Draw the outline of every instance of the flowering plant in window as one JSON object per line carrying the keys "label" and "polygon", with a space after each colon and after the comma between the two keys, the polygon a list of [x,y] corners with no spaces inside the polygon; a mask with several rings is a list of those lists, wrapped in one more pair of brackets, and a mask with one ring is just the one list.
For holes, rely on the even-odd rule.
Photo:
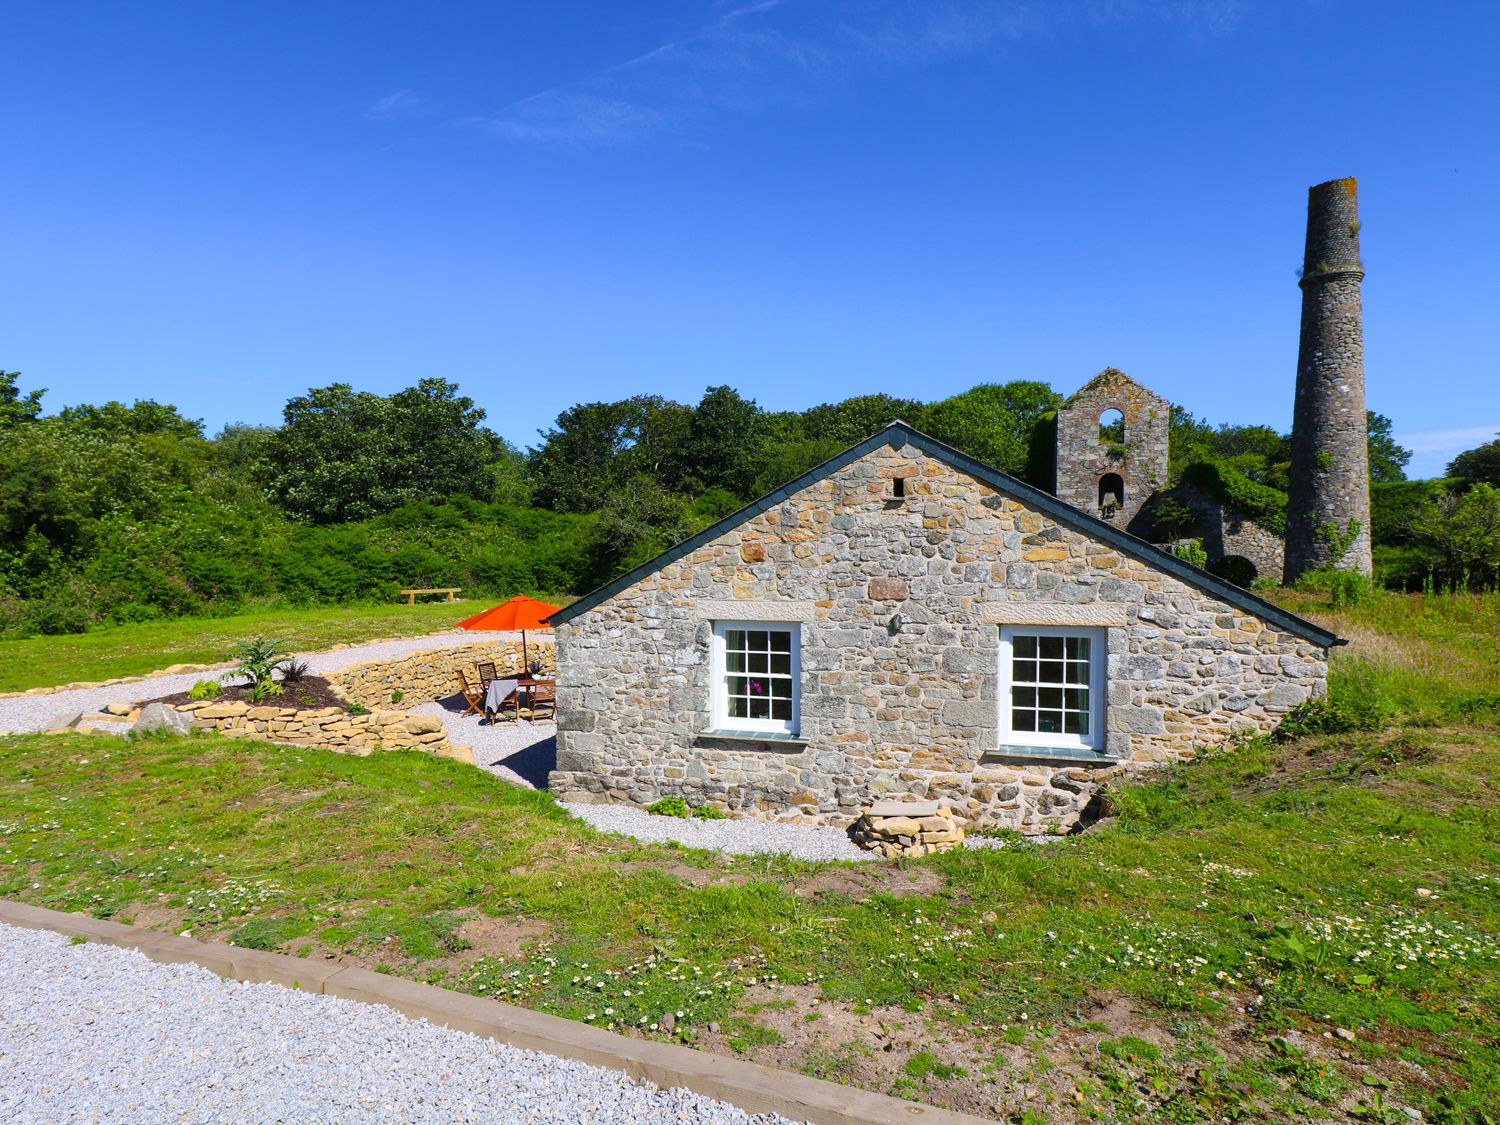
{"label": "flowering plant in window", "polygon": [[749,690],[751,694],[757,695],[761,695],[765,693],[765,689],[764,685],[760,680],[749,680]]}

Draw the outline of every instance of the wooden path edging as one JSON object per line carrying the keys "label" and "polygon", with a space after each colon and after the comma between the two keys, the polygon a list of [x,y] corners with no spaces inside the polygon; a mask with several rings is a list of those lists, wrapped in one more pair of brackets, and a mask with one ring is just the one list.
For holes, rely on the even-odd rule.
{"label": "wooden path edging", "polygon": [[197,940],[157,931],[0,899],[0,923],[56,933],[138,951],[157,962],[197,964],[227,978],[254,983],[274,983],[312,993],[389,1006],[413,1018],[491,1038],[501,1042],[620,1071],[665,1088],[685,1088],[756,1113],[776,1112],[790,1119],[824,1125],[891,1125],[914,1122],[924,1125],[973,1125],[984,1119],[668,1043],[626,1037],[579,1022],[362,969]]}

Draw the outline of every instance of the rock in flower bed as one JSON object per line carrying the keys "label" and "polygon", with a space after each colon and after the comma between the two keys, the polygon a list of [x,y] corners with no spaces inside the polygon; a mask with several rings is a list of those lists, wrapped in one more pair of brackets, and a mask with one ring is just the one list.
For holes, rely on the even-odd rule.
{"label": "rock in flower bed", "polygon": [[880,801],[872,805],[855,823],[851,831],[851,838],[860,846],[888,857],[900,855],[923,855],[944,851],[961,846],[965,836],[964,828],[965,820],[949,806],[935,801]]}

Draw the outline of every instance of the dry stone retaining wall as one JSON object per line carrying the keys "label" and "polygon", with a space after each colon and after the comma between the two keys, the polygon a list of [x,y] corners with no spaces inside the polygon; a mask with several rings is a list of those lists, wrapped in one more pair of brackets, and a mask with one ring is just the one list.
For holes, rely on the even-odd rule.
{"label": "dry stone retaining wall", "polygon": [[[878,450],[846,466],[558,627],[558,761],[550,786],[561,800],[648,804],[669,794],[751,816],[846,826],[880,797],[947,799],[967,821],[1038,833],[1074,823],[1103,783],[1127,770],[1182,758],[1240,732],[1269,731],[1291,707],[1326,690],[1326,650],[1022,504],[909,445]],[[1019,754],[1001,743],[999,724],[999,627],[1000,623],[1100,626],[1107,637],[1106,757],[1086,763]],[[710,637],[716,618],[796,622],[801,636],[800,741],[782,744],[721,737],[710,732]],[[893,500],[892,477],[905,478],[905,499]]]}
{"label": "dry stone retaining wall", "polygon": [[376,711],[361,716],[332,707],[312,710],[253,705],[243,702],[193,701],[176,706],[176,710],[191,715],[193,730],[213,730],[230,737],[246,737],[269,742],[311,746],[362,755],[381,748],[412,748],[473,763],[469,747],[451,744],[441,718],[396,711]]}
{"label": "dry stone retaining wall", "polygon": [[[327,678],[345,699],[373,708],[392,706],[392,695],[400,690],[403,703],[410,704],[448,697],[457,693],[456,674],[461,669],[476,683],[475,666],[478,661],[493,662],[501,676],[518,674],[523,671],[522,644],[518,641],[480,641],[451,648],[421,650],[396,659],[363,661],[327,674]],[[555,669],[555,651],[549,635],[539,641],[529,638],[525,648],[532,662],[540,662],[547,671]]]}

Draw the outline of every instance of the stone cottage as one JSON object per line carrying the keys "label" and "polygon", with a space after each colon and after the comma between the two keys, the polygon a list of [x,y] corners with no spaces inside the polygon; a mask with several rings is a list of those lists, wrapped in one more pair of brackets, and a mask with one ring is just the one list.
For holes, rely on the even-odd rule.
{"label": "stone cottage", "polygon": [[897,423],[554,615],[558,671],[558,756],[550,787],[561,800],[645,804],[671,794],[747,816],[846,825],[877,797],[948,798],[974,821],[1033,832],[1068,826],[1083,814],[1101,783],[1129,769],[1180,758],[1241,731],[1268,731],[1288,709],[1325,690],[1330,633],[1134,537],[1118,521],[1101,519]]}

